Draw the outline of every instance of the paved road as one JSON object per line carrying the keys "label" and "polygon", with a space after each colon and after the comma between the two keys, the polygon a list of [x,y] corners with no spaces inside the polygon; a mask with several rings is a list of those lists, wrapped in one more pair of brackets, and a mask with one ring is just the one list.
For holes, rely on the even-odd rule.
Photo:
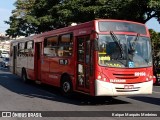
{"label": "paved road", "polygon": [[[111,100],[105,97],[100,98],[96,99],[83,95],[77,94],[73,97],[71,98],[67,98],[62,96],[59,89],[50,86],[42,85],[37,85],[33,83],[26,84],[22,82],[21,78],[17,77],[17,76],[10,73],[7,69],[2,69],[1,67],[0,74],[0,111],[75,111],[129,111],[160,111],[160,86],[154,86],[153,93],[152,95],[147,95],[127,96],[122,96],[114,98]],[[113,120],[122,119],[129,120],[133,119],[140,120],[157,120],[160,118],[156,117],[149,118],[147,117],[135,117],[137,118],[129,117],[120,117],[122,118],[114,117],[103,117],[102,112],[98,112],[96,113],[92,113],[93,116],[97,114],[97,116],[101,116],[102,117],[63,117],[45,118],[41,118],[41,120],[55,119],[60,120],[86,120],[90,119],[91,120],[95,119],[102,120],[107,119]],[[16,118],[4,118],[2,119],[11,120],[21,120],[21,118],[14,117]],[[84,113],[79,113],[79,114],[83,116],[87,115],[83,112]],[[65,113],[72,116],[72,112],[68,113]],[[57,116],[61,113],[56,113]],[[33,120],[35,119],[31,118],[29,119]],[[78,112],[74,113],[78,114]],[[89,113],[87,112],[87,114],[91,114]]]}

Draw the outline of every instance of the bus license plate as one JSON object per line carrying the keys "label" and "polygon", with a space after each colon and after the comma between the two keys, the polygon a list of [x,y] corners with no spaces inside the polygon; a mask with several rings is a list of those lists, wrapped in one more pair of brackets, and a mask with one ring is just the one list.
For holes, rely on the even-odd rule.
{"label": "bus license plate", "polygon": [[134,87],[134,85],[124,85],[124,89],[133,89]]}

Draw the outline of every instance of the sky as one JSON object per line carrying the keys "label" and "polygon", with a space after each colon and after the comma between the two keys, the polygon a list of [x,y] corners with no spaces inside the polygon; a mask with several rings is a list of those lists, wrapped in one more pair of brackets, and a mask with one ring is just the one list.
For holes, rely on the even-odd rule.
{"label": "sky", "polygon": [[[5,33],[5,30],[9,28],[9,25],[5,24],[4,21],[8,21],[10,16],[11,16],[11,12],[14,8],[15,9],[14,5],[13,5],[16,0],[0,0],[0,33]],[[160,25],[155,18],[153,18],[149,20],[146,24],[146,26],[150,29],[152,29],[156,31],[156,32],[160,32]]]}
{"label": "sky", "polygon": [[9,28],[9,25],[5,24],[4,21],[8,21],[10,16],[11,16],[11,11],[15,8],[14,5],[13,5],[16,0],[0,0],[0,33],[5,33],[5,30]]}

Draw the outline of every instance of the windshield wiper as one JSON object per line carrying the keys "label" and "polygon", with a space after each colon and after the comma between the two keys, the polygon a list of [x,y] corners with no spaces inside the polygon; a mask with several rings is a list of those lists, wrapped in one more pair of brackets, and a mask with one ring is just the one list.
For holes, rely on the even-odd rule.
{"label": "windshield wiper", "polygon": [[131,50],[135,51],[135,46],[139,38],[140,34],[138,32],[134,40],[133,39],[133,43],[131,45]]}
{"label": "windshield wiper", "polygon": [[118,38],[116,36],[113,31],[110,31],[110,34],[112,38],[116,45],[117,46],[120,48],[121,57],[123,58],[123,49],[119,42]]}

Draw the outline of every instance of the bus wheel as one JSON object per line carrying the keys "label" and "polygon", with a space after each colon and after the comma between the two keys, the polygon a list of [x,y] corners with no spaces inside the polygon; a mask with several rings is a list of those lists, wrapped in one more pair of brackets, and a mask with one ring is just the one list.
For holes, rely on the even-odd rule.
{"label": "bus wheel", "polygon": [[72,94],[72,90],[73,90],[71,81],[67,78],[69,77],[63,77],[61,85],[62,94],[65,96],[71,96]]}
{"label": "bus wheel", "polygon": [[26,72],[23,68],[22,71],[22,76],[23,82],[26,82],[24,83],[28,82],[28,80]]}

